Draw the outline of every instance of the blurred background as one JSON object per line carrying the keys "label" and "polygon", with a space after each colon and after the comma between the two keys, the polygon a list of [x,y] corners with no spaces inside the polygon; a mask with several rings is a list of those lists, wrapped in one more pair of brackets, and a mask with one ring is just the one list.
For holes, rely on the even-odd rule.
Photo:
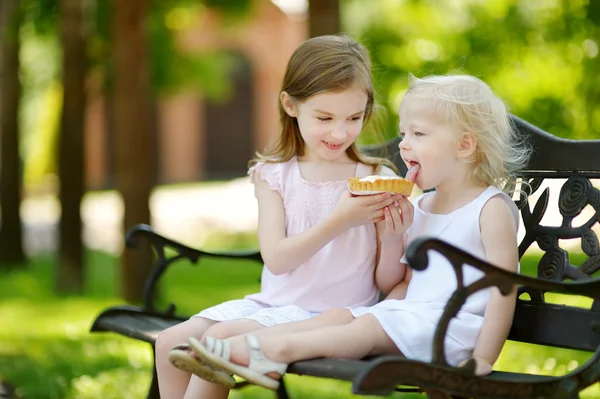
{"label": "blurred background", "polygon": [[[343,32],[364,43],[371,53],[379,108],[374,123],[359,140],[364,144],[373,142],[375,129],[388,138],[397,134],[397,108],[407,85],[407,74],[468,73],[484,79],[507,102],[512,113],[558,136],[581,139],[600,137],[600,68],[599,45],[600,1],[592,0],[9,0],[0,0],[0,380],[10,381],[25,398],[75,398],[144,397],[150,377],[151,356],[147,346],[115,336],[92,336],[88,331],[94,317],[107,305],[139,302],[152,259],[150,248],[127,252],[123,247],[123,232],[136,223],[150,223],[161,233],[200,249],[256,248],[256,205],[246,173],[248,159],[278,135],[277,104],[280,84],[288,57],[303,40],[314,36]],[[183,263],[166,276],[161,292],[164,303],[175,301],[181,314],[190,314],[204,307],[257,290],[260,270],[242,265],[204,264],[197,268]],[[586,358],[582,353],[545,351],[509,344],[499,364],[534,372],[564,374]],[[308,384],[291,380],[297,397],[350,397],[348,384],[325,382]],[[238,398],[272,397],[267,393],[253,387],[233,395]],[[600,391],[593,387],[584,397],[600,397]]]}

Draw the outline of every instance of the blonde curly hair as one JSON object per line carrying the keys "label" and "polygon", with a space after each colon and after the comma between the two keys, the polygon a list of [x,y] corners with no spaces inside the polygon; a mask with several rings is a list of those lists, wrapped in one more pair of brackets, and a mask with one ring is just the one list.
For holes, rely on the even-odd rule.
{"label": "blonde curly hair", "polygon": [[519,171],[525,166],[532,150],[519,136],[510,119],[506,104],[480,79],[467,75],[442,75],[419,78],[409,74],[409,87],[402,102],[418,99],[431,101],[434,108],[457,133],[470,132],[475,136],[477,144],[475,152],[475,167],[473,172],[476,179],[488,185],[493,185],[508,193],[515,191]]}

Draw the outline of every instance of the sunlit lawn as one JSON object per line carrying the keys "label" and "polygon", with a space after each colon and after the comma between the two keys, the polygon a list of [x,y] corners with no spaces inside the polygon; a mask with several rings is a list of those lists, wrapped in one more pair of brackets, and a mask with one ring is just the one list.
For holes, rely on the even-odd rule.
{"label": "sunlit lawn", "polygon": [[[89,328],[96,315],[105,307],[123,302],[118,298],[115,283],[118,277],[117,261],[109,255],[95,252],[89,254],[88,284],[83,297],[59,297],[52,293],[52,261],[48,259],[36,259],[27,272],[14,272],[0,275],[0,378],[4,378],[17,386],[20,394],[29,399],[74,398],[144,398],[150,380],[151,354],[148,345],[107,333],[89,333]],[[253,265],[211,261],[197,267],[181,262],[166,276],[162,296],[173,300],[182,314],[188,314],[219,302],[255,291],[258,287],[259,268]],[[572,351],[547,349],[510,342],[505,348],[498,364],[498,369],[562,375],[585,360],[589,355]],[[304,377],[289,376],[288,383],[293,398],[350,398],[350,384]],[[234,393],[232,398],[274,398],[273,394],[259,388],[251,387]],[[600,389],[593,387],[582,394],[584,398],[600,397]],[[408,398],[421,396],[394,394],[393,398]],[[524,270],[531,270],[532,266],[524,262]]]}

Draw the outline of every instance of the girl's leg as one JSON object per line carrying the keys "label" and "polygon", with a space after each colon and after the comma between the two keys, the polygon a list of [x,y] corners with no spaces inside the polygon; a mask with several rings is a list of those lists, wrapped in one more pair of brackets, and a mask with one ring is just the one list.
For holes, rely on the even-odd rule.
{"label": "girl's leg", "polygon": [[370,314],[366,314],[354,319],[350,324],[326,327],[321,329],[292,334],[288,337],[282,336],[273,344],[273,353],[280,358],[280,362],[290,363],[294,361],[304,360],[322,357],[332,357],[352,359],[360,359],[368,355],[400,353],[393,341],[387,335],[376,318]]}
{"label": "girl's leg", "polygon": [[[243,319],[219,323],[214,325],[207,330],[204,335],[220,339],[224,339],[237,336],[252,332],[260,337],[275,335],[284,335],[290,333],[324,327],[330,325],[335,325],[348,323],[354,319],[349,310],[345,309],[331,309],[309,319],[301,321],[282,324],[266,328],[254,321]],[[228,397],[229,390],[221,385],[211,383],[192,375],[185,395],[185,399],[198,399],[205,398],[224,399]]]}
{"label": "girl's leg", "polygon": [[202,379],[195,375],[192,375],[183,399],[227,399],[229,395],[229,389],[223,386],[216,384],[211,383]]}
{"label": "girl's leg", "polygon": [[[206,330],[203,334],[224,339],[239,335],[256,331],[260,329],[264,330],[265,328],[257,322],[253,320],[243,319],[239,319],[215,324]],[[230,390],[220,385],[211,383],[196,376],[192,375],[187,386],[185,393],[184,399],[202,399],[206,398],[215,399],[227,399]]]}
{"label": "girl's leg", "polygon": [[[347,324],[351,322],[355,319],[351,312],[347,309],[343,308],[333,308],[325,311],[316,316],[301,321],[285,323],[262,329],[254,334],[260,338],[273,336],[277,335],[284,335],[331,326]],[[207,333],[204,335],[212,336],[211,334]]]}
{"label": "girl's leg", "polygon": [[[369,313],[355,319],[348,324],[330,326],[286,334],[269,335],[267,339],[260,339],[261,348],[266,358],[275,362],[288,364],[297,361],[323,357],[333,357],[353,359],[359,359],[371,354],[394,353],[400,353],[394,343],[387,335],[375,317]],[[232,362],[241,365],[249,365],[248,353],[244,337],[234,337],[230,339],[232,352],[231,357]],[[278,377],[274,375],[270,377]]]}
{"label": "girl's leg", "polygon": [[155,347],[156,365],[160,396],[163,398],[183,398],[187,388],[191,375],[175,367],[169,362],[168,357],[169,352],[175,346],[181,343],[186,343],[190,336],[201,337],[206,330],[217,322],[199,317],[194,317],[184,322],[167,329],[160,333],[156,340]]}

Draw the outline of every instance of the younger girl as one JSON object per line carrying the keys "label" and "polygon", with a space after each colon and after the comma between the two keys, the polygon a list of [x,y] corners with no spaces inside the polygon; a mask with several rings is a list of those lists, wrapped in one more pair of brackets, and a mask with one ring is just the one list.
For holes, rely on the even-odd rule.
{"label": "younger girl", "polygon": [[[396,238],[395,246],[403,251],[418,236],[438,237],[497,266],[514,272],[518,270],[517,230],[518,212],[512,200],[501,189],[510,190],[514,185],[514,172],[522,166],[528,155],[528,150],[519,144],[509,122],[506,107],[481,80],[468,76],[436,76],[413,80],[400,108],[401,155],[407,166],[419,170],[415,181],[421,189],[436,189],[417,198],[414,203],[414,220],[403,237]],[[332,310],[307,321],[279,326],[254,334],[222,341],[206,336],[203,344],[190,337],[191,346],[203,362],[239,375],[254,383],[273,389],[279,385],[277,379],[291,362],[320,357],[362,358],[367,355],[400,353],[409,358],[425,361],[431,361],[433,334],[448,299],[456,288],[456,278],[449,261],[433,250],[428,254],[429,266],[423,271],[413,271],[404,264],[397,266],[405,273],[398,273],[392,284],[397,284],[385,300],[374,306]],[[450,324],[445,341],[446,358],[451,365],[458,365],[473,357],[479,374],[489,373],[498,356],[509,331],[514,310],[516,290],[505,298],[495,288],[481,291],[470,297]],[[466,286],[480,278],[483,274],[470,265],[463,268],[463,280]],[[393,225],[393,219],[386,217],[385,224]]]}
{"label": "younger girl", "polygon": [[[364,47],[344,36],[325,36],[308,40],[295,51],[288,64],[281,92],[279,110],[282,129],[278,142],[270,151],[258,155],[251,163],[249,174],[254,184],[259,213],[258,232],[261,253],[265,262],[260,292],[240,300],[230,301],[205,310],[183,323],[165,331],[157,338],[157,367],[160,393],[163,398],[226,398],[228,391],[219,385],[208,383],[195,377],[190,380],[189,371],[230,388],[235,382],[229,374],[209,369],[196,361],[185,346],[173,347],[191,336],[200,338],[205,334],[225,338],[292,321],[304,320],[332,307],[360,307],[376,304],[380,290],[387,293],[391,287],[388,282],[399,277],[401,252],[390,237],[397,237],[395,229],[381,229],[377,235],[374,222],[383,219],[385,209],[396,201],[406,214],[411,214],[410,203],[403,197],[382,194],[373,196],[352,197],[346,190],[348,177],[363,177],[374,174],[395,175],[386,165],[387,160],[367,157],[358,152],[355,142],[372,113],[374,101],[369,59]],[[393,204],[388,211],[399,219],[399,212]]]}

